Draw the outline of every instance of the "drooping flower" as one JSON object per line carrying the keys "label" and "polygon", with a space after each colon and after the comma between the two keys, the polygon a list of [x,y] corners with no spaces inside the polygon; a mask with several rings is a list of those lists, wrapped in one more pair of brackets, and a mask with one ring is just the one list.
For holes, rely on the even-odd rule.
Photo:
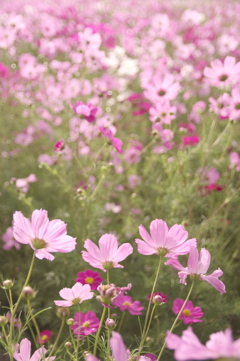
{"label": "drooping flower", "polygon": [[100,321],[96,316],[95,312],[91,311],[90,311],[85,314],[82,312],[78,312],[74,314],[74,325],[70,326],[76,336],[81,339],[85,336],[87,336],[91,334],[96,333],[99,327]]}
{"label": "drooping flower", "polygon": [[150,235],[142,225],[139,226],[139,232],[144,241],[137,239],[135,241],[138,246],[138,251],[140,254],[147,255],[157,254],[162,255],[169,257],[186,254],[189,253],[191,246],[196,246],[196,239],[191,239],[187,241],[186,240],[188,236],[188,232],[184,230],[183,226],[176,224],[169,229],[166,223],[162,220],[157,219],[152,221],[150,225]]}
{"label": "drooping flower", "polygon": [[183,331],[182,338],[176,335],[169,332],[167,333],[166,342],[168,348],[175,350],[174,356],[177,361],[185,361],[215,359],[226,358],[226,360],[233,360],[240,361],[240,339],[234,341],[232,337],[232,333],[230,329],[211,334],[210,339],[205,345],[201,344],[201,343],[190,327],[188,327],[187,330]]}
{"label": "drooping flower", "polygon": [[18,251],[21,247],[21,245],[15,239],[13,235],[13,229],[12,227],[8,227],[5,232],[2,236],[2,239],[4,243],[3,248],[5,250],[9,250],[13,247],[15,247]]}
{"label": "drooping flower", "polygon": [[112,131],[109,129],[104,127],[100,127],[99,129],[103,135],[107,138],[115,149],[121,154],[123,153],[122,147],[123,145],[123,141],[118,138],[114,137]]}
{"label": "drooping flower", "polygon": [[84,301],[90,299],[95,295],[92,291],[91,293],[91,288],[89,284],[82,285],[81,283],[77,283],[71,288],[64,288],[60,290],[59,295],[66,301],[54,301],[54,302],[57,306],[64,307],[69,307],[73,305],[80,304]]}
{"label": "drooping flower", "polygon": [[103,281],[98,272],[94,272],[90,270],[86,270],[83,272],[79,272],[77,275],[76,282],[79,282],[84,285],[85,284],[89,284],[91,288],[91,290],[96,290],[97,288],[101,283]]}
{"label": "drooping flower", "polygon": [[120,295],[113,300],[112,304],[115,306],[119,307],[122,312],[126,311],[127,310],[130,314],[135,315],[139,315],[143,314],[140,312],[145,308],[141,306],[139,301],[132,301],[132,297],[128,296]]}
{"label": "drooping flower", "polygon": [[204,280],[211,284],[215,288],[221,293],[219,294],[225,293],[225,286],[222,281],[218,279],[223,273],[220,268],[209,275],[205,275],[208,269],[210,264],[211,256],[209,252],[204,248],[202,248],[199,255],[198,251],[195,247],[191,247],[186,269],[183,267],[177,259],[170,259],[164,264],[169,265],[178,270],[179,270],[178,275],[180,279],[180,283],[186,284],[186,278],[190,275],[192,279],[200,280]]}
{"label": "drooping flower", "polygon": [[88,251],[82,251],[82,256],[84,260],[89,263],[92,267],[102,269],[104,272],[112,268],[124,268],[118,262],[122,261],[133,252],[133,247],[128,243],[123,244],[118,249],[118,244],[117,239],[114,235],[110,234],[104,234],[99,240],[99,249],[89,238],[84,242],[84,246]]}
{"label": "drooping flower", "polygon": [[[186,306],[185,304],[184,308],[179,317],[180,320],[183,320],[183,323],[188,324],[190,324],[203,321],[199,319],[204,315],[200,307],[194,307],[193,303],[191,301],[187,301]],[[184,300],[182,299],[175,299],[173,303],[172,311],[176,314],[178,314],[180,311],[184,303]]]}
{"label": "drooping flower", "polygon": [[100,295],[96,297],[98,301],[104,305],[104,306],[108,306],[112,303],[114,299],[121,295],[124,295],[124,293],[129,291],[132,287],[132,284],[128,284],[128,286],[126,287],[118,287],[113,284],[106,285],[102,285],[102,284],[96,289],[99,291]]}
{"label": "drooping flower", "polygon": [[49,221],[48,212],[45,210],[39,209],[41,210],[35,210],[32,214],[31,221],[23,216],[23,215],[20,211],[16,211],[13,216],[13,235],[16,240],[20,243],[25,244],[29,244],[32,249],[35,250],[36,257],[39,259],[45,258],[52,261],[55,257],[50,253],[55,252],[68,253],[75,249],[76,243],[75,238],[67,235],[66,224],[62,221],[60,219]]}
{"label": "drooping flower", "polygon": [[49,330],[44,330],[39,333],[40,337],[37,338],[37,342],[40,344],[43,344],[49,341],[49,340],[52,336],[52,332]]}
{"label": "drooping flower", "polygon": [[47,361],[51,361],[55,359],[56,356],[51,357],[47,357],[45,358],[44,356],[47,351],[43,346],[34,352],[34,353],[31,358],[31,342],[26,338],[20,342],[20,344],[16,345],[16,350],[13,355],[14,359],[17,361],[39,361],[43,359]]}

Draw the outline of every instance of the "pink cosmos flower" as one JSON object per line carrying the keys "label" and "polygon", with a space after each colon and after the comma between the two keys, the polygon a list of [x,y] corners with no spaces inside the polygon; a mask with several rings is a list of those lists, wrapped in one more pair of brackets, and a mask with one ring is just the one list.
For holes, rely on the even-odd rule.
{"label": "pink cosmos flower", "polygon": [[161,76],[157,74],[152,78],[152,83],[145,85],[145,89],[144,96],[148,99],[154,102],[163,100],[164,99],[172,100],[175,99],[180,89],[180,85],[177,81],[176,83],[174,77],[171,73],[167,73],[163,76]]}
{"label": "pink cosmos flower", "polygon": [[135,241],[138,246],[138,251],[140,254],[147,255],[157,254],[166,256],[167,257],[171,257],[185,254],[189,253],[191,246],[196,246],[196,239],[191,239],[187,241],[186,240],[188,236],[188,232],[184,230],[183,226],[176,224],[169,229],[165,221],[157,219],[152,221],[150,225],[150,235],[142,225],[139,226],[139,232],[144,241],[137,239]]}
{"label": "pink cosmos flower", "polygon": [[44,330],[40,332],[40,337],[37,338],[37,342],[40,344],[43,344],[49,341],[49,340],[52,336],[52,332],[49,330]]}
{"label": "pink cosmos flower", "polygon": [[142,313],[141,311],[145,308],[141,306],[139,301],[132,301],[132,297],[128,296],[120,295],[113,300],[112,304],[115,306],[119,307],[122,312],[126,311],[127,310],[130,314],[135,315],[141,315]]}
{"label": "pink cosmos flower", "polygon": [[240,77],[240,62],[236,63],[236,59],[234,57],[228,56],[224,59],[224,62],[218,59],[213,60],[211,63],[211,69],[210,67],[206,67],[203,72],[209,83],[210,84],[217,87],[232,85],[239,81]]}
{"label": "pink cosmos flower", "polygon": [[54,146],[54,150],[55,152],[59,152],[63,150],[65,147],[65,141],[62,139],[60,139],[60,140],[56,142]]}
{"label": "pink cosmos flower", "polygon": [[18,251],[21,247],[21,245],[15,239],[13,235],[13,229],[12,227],[8,227],[5,232],[2,236],[2,239],[5,244],[3,245],[3,249],[5,250],[9,250],[13,247],[15,247]]}
{"label": "pink cosmos flower", "polygon": [[89,103],[84,104],[82,101],[77,101],[75,104],[71,105],[71,107],[75,113],[75,114],[79,115],[90,123],[94,122],[96,117],[96,114],[98,110],[98,108],[93,105]]}
{"label": "pink cosmos flower", "polygon": [[185,146],[186,145],[194,146],[194,145],[199,143],[200,139],[200,137],[195,135],[191,136],[185,136],[182,138],[182,142]]}
{"label": "pink cosmos flower", "polygon": [[113,300],[119,296],[122,295],[127,292],[132,288],[132,284],[128,284],[128,286],[124,287],[118,287],[113,284],[105,285],[101,285],[103,284],[99,285],[97,289],[100,294],[100,295],[96,297],[97,299],[103,306],[108,307],[109,307],[110,304],[112,304]]}
{"label": "pink cosmos flower", "polygon": [[[180,316],[179,317],[180,320],[183,320],[183,323],[188,324],[190,324],[198,322],[202,322],[202,320],[198,319],[204,316],[202,315],[204,315],[200,307],[194,307],[192,302],[188,300]],[[184,300],[182,299],[175,299],[173,303],[172,311],[176,314],[178,314],[180,311],[184,303]]]}
{"label": "pink cosmos flower", "polygon": [[45,258],[52,261],[55,257],[50,253],[55,252],[68,253],[75,249],[76,243],[75,238],[67,235],[66,228],[66,224],[59,219],[51,221],[49,221],[48,212],[45,210],[39,209],[41,210],[35,210],[32,214],[31,221],[23,216],[22,212],[16,211],[13,216],[13,235],[16,240],[20,243],[25,244],[29,244],[32,249],[35,250],[36,257],[39,259]]}
{"label": "pink cosmos flower", "polygon": [[77,275],[76,282],[79,282],[84,285],[85,284],[89,284],[91,288],[91,290],[96,290],[101,283],[103,281],[98,272],[94,272],[90,270],[86,270],[83,272],[79,272]]}
{"label": "pink cosmos flower", "polygon": [[229,155],[229,157],[231,165],[230,164],[229,169],[233,169],[235,166],[236,170],[236,171],[240,171],[240,158],[238,153],[236,152],[231,152]]}
{"label": "pink cosmos flower", "polygon": [[153,303],[162,304],[166,303],[167,301],[168,296],[163,294],[159,292],[154,292],[156,293],[152,293],[148,295],[148,298],[149,302]]}
{"label": "pink cosmos flower", "polygon": [[84,242],[84,246],[88,251],[82,251],[82,256],[84,260],[89,263],[92,267],[102,269],[104,272],[112,268],[124,268],[118,262],[122,261],[133,252],[133,247],[128,243],[123,244],[118,249],[118,243],[117,239],[114,235],[110,234],[104,234],[99,240],[99,249],[89,238]]}
{"label": "pink cosmos flower", "polygon": [[76,336],[81,339],[85,336],[87,336],[91,334],[96,333],[99,327],[100,321],[96,316],[95,312],[91,311],[89,311],[85,314],[82,312],[78,312],[74,314],[74,325],[70,326]]}
{"label": "pink cosmos flower", "polygon": [[207,341],[206,345],[201,344],[201,343],[190,327],[188,327],[187,330],[183,331],[182,338],[176,335],[168,332],[166,340],[167,348],[175,350],[174,356],[177,361],[185,361],[214,359],[227,358],[229,361],[231,357],[235,359],[233,360],[239,361],[240,349],[240,339],[234,341],[232,337],[232,333],[230,329],[211,334],[209,341]]}
{"label": "pink cosmos flower", "polygon": [[154,106],[149,109],[150,119],[153,123],[154,122],[160,121],[161,123],[170,124],[171,124],[171,121],[176,118],[176,114],[177,110],[176,106],[172,106],[169,101],[169,100],[165,99],[167,100],[162,100],[155,103]]}
{"label": "pink cosmos flower", "polygon": [[31,342],[26,338],[22,340],[20,344],[16,345],[16,350],[13,355],[14,359],[17,361],[41,361],[44,357],[44,360],[49,361],[50,361],[54,360],[56,356],[52,357],[47,357],[45,358],[44,356],[47,351],[43,346],[34,352],[34,353],[31,358]]}
{"label": "pink cosmos flower", "polygon": [[64,288],[60,290],[59,295],[66,301],[54,301],[54,302],[57,306],[64,307],[69,307],[73,305],[80,304],[84,301],[90,299],[95,295],[92,291],[91,293],[91,288],[89,284],[82,285],[81,283],[77,283],[71,288]]}
{"label": "pink cosmos flower", "polygon": [[36,182],[37,180],[36,175],[34,174],[30,174],[29,176],[23,179],[16,179],[16,187],[20,189],[25,193],[27,193],[29,189],[29,184],[32,183]]}
{"label": "pink cosmos flower", "polygon": [[113,137],[113,134],[111,130],[104,127],[100,127],[99,129],[104,136],[109,139],[110,142],[115,149],[121,154],[123,153],[122,146],[123,146],[123,142],[119,138]]}
{"label": "pink cosmos flower", "polygon": [[215,288],[221,293],[219,294],[225,293],[225,286],[222,281],[218,279],[223,273],[220,268],[209,275],[205,275],[208,269],[210,264],[211,256],[209,252],[203,247],[200,252],[200,257],[198,251],[195,247],[190,247],[190,254],[188,258],[187,266],[188,267],[184,268],[177,259],[170,259],[164,264],[169,265],[178,270],[179,270],[178,275],[180,279],[180,283],[187,285],[186,284],[186,277],[191,276],[198,280],[204,280],[211,284]]}

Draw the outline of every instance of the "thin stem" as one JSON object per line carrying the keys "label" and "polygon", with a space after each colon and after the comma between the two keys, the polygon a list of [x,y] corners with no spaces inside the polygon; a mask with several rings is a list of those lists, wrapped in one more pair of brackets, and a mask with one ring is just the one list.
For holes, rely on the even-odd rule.
{"label": "thin stem", "polygon": [[161,257],[160,255],[159,262],[155,278],[152,289],[151,294],[149,300],[148,306],[146,314],[144,326],[142,336],[141,342],[139,348],[139,353],[140,353],[144,344],[146,334],[146,330],[148,322],[149,312],[150,314],[151,300],[152,296],[156,287],[156,286],[160,271],[162,259],[162,255]]}
{"label": "thin stem", "polygon": [[152,320],[154,313],[155,310],[157,305],[154,305],[154,308],[153,306],[151,314],[150,316],[148,325],[146,331],[145,335],[143,335],[144,339],[145,340],[149,331]]}
{"label": "thin stem", "polygon": [[102,175],[92,194],[89,199],[91,200],[96,194],[100,187],[105,177],[105,176],[103,173]]}
{"label": "thin stem", "polygon": [[40,340],[40,333],[38,325],[36,321],[35,316],[32,311],[31,306],[30,299],[27,299],[27,304],[28,310],[30,315],[36,331],[37,335],[37,336]]}
{"label": "thin stem", "polygon": [[118,331],[119,333],[122,326],[123,322],[123,321],[125,317],[126,312],[125,310],[122,314],[118,327]]}
{"label": "thin stem", "polygon": [[48,355],[49,359],[53,353],[53,352],[55,349],[57,345],[62,332],[65,321],[65,320],[63,317],[61,324],[58,334],[52,349],[49,356]]}
{"label": "thin stem", "polygon": [[105,317],[106,309],[108,307],[104,307],[103,310],[99,326],[96,336],[94,345],[94,349],[93,353],[95,357],[96,355],[97,345],[100,333],[103,323],[104,317]]}
{"label": "thin stem", "polygon": [[[170,333],[172,332],[182,312],[190,296],[193,289],[194,283],[194,281],[193,281],[189,291],[185,300],[177,316],[174,321],[172,326],[169,332]],[[157,361],[159,361],[164,350],[166,345],[166,337],[163,345],[158,356]]]}

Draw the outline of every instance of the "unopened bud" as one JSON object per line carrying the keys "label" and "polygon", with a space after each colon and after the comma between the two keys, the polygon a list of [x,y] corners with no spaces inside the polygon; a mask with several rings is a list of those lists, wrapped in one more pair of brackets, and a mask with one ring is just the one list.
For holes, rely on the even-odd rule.
{"label": "unopened bud", "polygon": [[30,299],[34,297],[34,291],[32,287],[28,286],[27,286],[23,288],[22,291],[23,296],[27,299]]}
{"label": "unopened bud", "polygon": [[163,297],[160,295],[155,295],[153,298],[153,303],[156,305],[161,305],[165,302],[163,302]]}
{"label": "unopened bud", "polygon": [[73,318],[70,318],[66,321],[67,325],[71,326],[74,325],[75,322]]}
{"label": "unopened bud", "polygon": [[10,289],[13,285],[13,281],[11,280],[7,280],[3,281],[3,288],[6,289]]}
{"label": "unopened bud", "polygon": [[62,318],[67,318],[69,314],[69,312],[68,308],[60,307],[59,307],[57,311],[57,315],[58,317],[64,319]]}
{"label": "unopened bud", "polygon": [[7,324],[8,322],[8,320],[6,316],[0,316],[0,326],[3,326]]}
{"label": "unopened bud", "polygon": [[107,318],[105,324],[106,328],[111,329],[109,330],[113,330],[116,326],[116,323],[113,319],[109,318]]}
{"label": "unopened bud", "polygon": [[72,343],[70,342],[66,342],[64,346],[66,347],[64,348],[71,348],[72,347]]}

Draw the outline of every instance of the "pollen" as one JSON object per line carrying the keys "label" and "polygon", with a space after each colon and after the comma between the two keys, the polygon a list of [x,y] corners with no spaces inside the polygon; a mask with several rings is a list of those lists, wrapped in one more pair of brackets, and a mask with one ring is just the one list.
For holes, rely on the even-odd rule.
{"label": "pollen", "polygon": [[188,317],[192,315],[191,314],[190,310],[186,309],[183,311],[183,314]]}
{"label": "pollen", "polygon": [[95,280],[91,277],[87,277],[86,276],[85,281],[87,284],[92,284],[94,281]]}

